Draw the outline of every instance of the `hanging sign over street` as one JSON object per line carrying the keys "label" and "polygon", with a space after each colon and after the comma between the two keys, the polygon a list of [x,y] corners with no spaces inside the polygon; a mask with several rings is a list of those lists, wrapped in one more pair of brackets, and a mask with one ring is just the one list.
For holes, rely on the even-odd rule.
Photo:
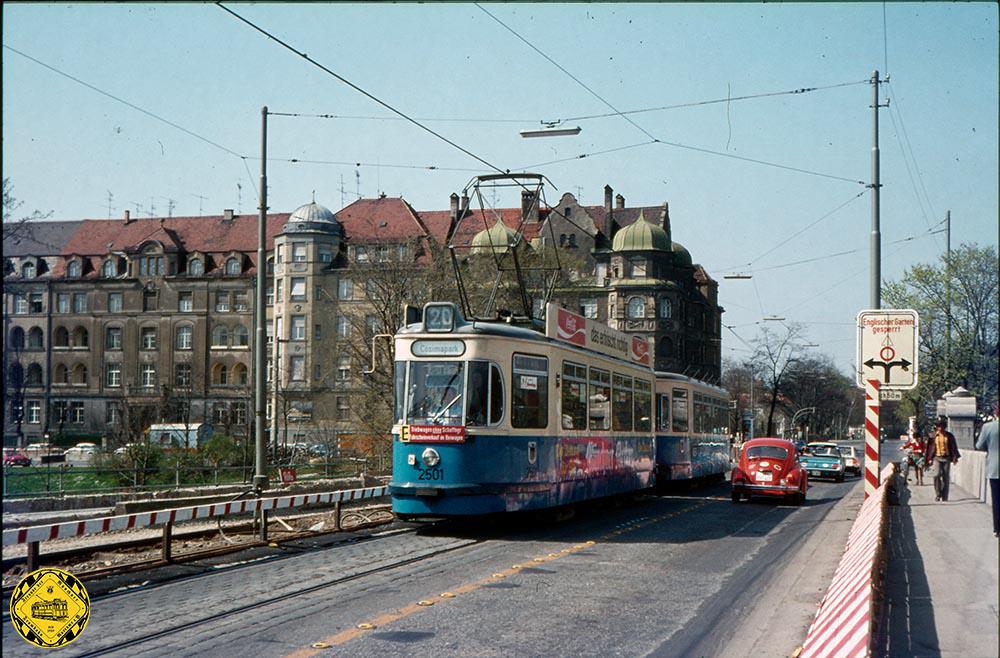
{"label": "hanging sign over street", "polygon": [[918,316],[915,310],[890,309],[886,310],[864,310],[857,315],[858,339],[857,384],[862,388],[867,380],[877,380],[880,384],[880,390],[908,390],[916,387],[918,380]]}

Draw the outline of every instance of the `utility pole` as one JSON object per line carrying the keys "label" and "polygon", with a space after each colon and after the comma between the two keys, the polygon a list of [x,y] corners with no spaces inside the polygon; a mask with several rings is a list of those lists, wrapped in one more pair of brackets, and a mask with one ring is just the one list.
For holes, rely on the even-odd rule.
{"label": "utility pole", "polygon": [[[951,221],[950,210],[947,210],[945,220],[946,247],[945,270],[946,310],[946,349],[945,372],[945,379],[946,385],[950,380],[951,338],[951,271],[951,240],[950,233]],[[950,390],[950,383],[947,388]]]}
{"label": "utility pole", "polygon": [[[265,387],[266,371],[266,284],[267,280],[266,251],[267,179],[266,174],[267,106],[263,106],[261,112],[261,153],[260,198],[258,226],[258,242],[256,271],[256,297],[255,308],[256,312],[254,384],[255,390],[255,474],[253,480],[254,491],[259,496],[267,486],[268,480],[266,469],[265,436],[264,432],[266,407]],[[266,521],[262,518],[261,529],[262,535],[266,537]]]}
{"label": "utility pole", "polygon": [[871,167],[872,165],[872,182],[870,186],[872,193],[871,253],[870,260],[871,274],[870,309],[881,309],[881,247],[880,224],[880,186],[879,133],[879,124],[878,111],[880,107],[888,107],[888,100],[884,106],[879,105],[879,86],[883,81],[879,79],[879,73],[876,69],[872,75],[871,81],[873,94],[872,108],[873,112],[873,138]]}

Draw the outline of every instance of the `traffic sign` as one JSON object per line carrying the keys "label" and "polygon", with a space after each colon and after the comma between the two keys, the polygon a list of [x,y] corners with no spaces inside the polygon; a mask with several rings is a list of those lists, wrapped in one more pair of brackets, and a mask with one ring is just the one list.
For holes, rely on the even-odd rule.
{"label": "traffic sign", "polygon": [[916,387],[918,379],[918,313],[912,309],[862,310],[857,317],[858,339],[857,385],[863,387],[867,380],[877,380],[880,384],[880,390],[908,390]]}

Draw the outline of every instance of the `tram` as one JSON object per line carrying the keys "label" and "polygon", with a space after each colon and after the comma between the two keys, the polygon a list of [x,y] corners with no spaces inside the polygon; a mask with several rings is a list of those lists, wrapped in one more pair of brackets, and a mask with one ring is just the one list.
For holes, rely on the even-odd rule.
{"label": "tram", "polygon": [[656,406],[656,484],[661,488],[676,482],[688,483],[722,481],[730,468],[731,444],[729,427],[730,409],[728,392],[722,388],[679,374],[657,371],[655,384]]}
{"label": "tram", "polygon": [[430,303],[424,306],[422,319],[400,329],[395,336],[393,475],[389,486],[394,511],[400,519],[431,518],[540,510],[568,505],[592,499],[644,490],[653,486],[656,455],[654,427],[654,376],[648,342],[548,303],[545,333],[500,322],[466,321],[453,303]]}

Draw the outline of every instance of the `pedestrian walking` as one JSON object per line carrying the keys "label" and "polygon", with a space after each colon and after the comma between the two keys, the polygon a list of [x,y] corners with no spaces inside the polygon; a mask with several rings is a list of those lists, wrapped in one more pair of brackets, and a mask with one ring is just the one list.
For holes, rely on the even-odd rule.
{"label": "pedestrian walking", "polygon": [[918,486],[923,486],[923,470],[925,465],[924,456],[924,449],[925,443],[919,431],[915,431],[904,447],[907,457],[908,466],[912,467],[915,481]]}
{"label": "pedestrian walking", "polygon": [[995,400],[992,411],[994,418],[989,422],[985,423],[975,444],[976,450],[983,450],[987,451],[986,466],[986,474],[989,482],[992,500],[993,528],[995,537],[1000,537],[1000,472],[1000,460],[998,460],[998,436],[1000,432],[998,416],[1000,406]]}
{"label": "pedestrian walking", "polygon": [[927,462],[935,467],[934,486],[937,501],[948,501],[950,481],[950,466],[957,462],[960,457],[956,439],[953,434],[947,431],[947,419],[940,415],[934,423],[934,434],[930,439],[926,457]]}

